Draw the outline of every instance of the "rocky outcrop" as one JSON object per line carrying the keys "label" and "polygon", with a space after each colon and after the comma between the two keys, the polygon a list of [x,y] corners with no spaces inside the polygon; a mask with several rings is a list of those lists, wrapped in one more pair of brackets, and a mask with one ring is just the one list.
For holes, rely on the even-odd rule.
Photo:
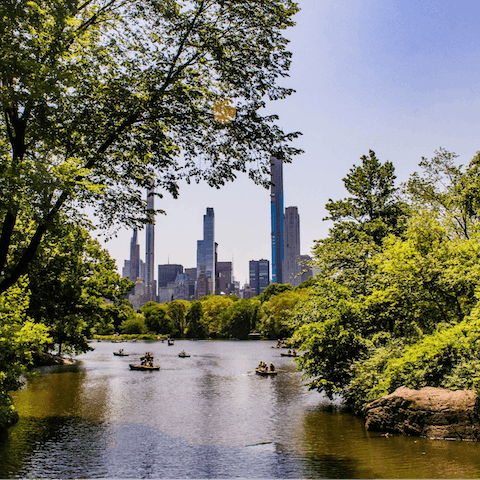
{"label": "rocky outcrop", "polygon": [[60,356],[50,353],[44,353],[32,352],[33,363],[32,367],[49,366],[58,365],[73,365],[75,362],[75,360]]}
{"label": "rocky outcrop", "polygon": [[363,410],[367,430],[435,438],[471,440],[480,440],[480,401],[473,391],[469,390],[453,391],[441,388],[425,387],[419,390],[415,390],[404,387],[400,387],[393,393],[378,399],[365,406]]}

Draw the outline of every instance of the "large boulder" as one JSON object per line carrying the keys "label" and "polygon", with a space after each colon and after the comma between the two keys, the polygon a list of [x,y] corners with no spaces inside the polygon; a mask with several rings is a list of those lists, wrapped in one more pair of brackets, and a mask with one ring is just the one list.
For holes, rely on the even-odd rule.
{"label": "large boulder", "polygon": [[404,387],[400,387],[391,394],[378,399],[365,406],[363,410],[367,430],[435,438],[480,440],[480,403],[479,399],[472,390],[453,391],[441,388],[425,387],[419,390],[415,390]]}

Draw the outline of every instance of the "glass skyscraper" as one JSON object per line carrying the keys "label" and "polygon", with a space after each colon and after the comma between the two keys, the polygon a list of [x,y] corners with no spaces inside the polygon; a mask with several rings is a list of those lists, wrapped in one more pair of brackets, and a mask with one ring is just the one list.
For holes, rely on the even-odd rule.
{"label": "glass skyscraper", "polygon": [[202,272],[204,272],[207,278],[207,294],[211,294],[215,293],[215,246],[214,223],[214,208],[208,207],[203,218],[203,240],[197,240],[197,280]]}

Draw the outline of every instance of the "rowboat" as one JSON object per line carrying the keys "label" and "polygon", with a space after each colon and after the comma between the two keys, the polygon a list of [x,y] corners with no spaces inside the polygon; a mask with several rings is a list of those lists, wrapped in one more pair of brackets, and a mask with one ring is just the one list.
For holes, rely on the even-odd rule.
{"label": "rowboat", "polygon": [[263,376],[270,376],[277,375],[278,372],[277,371],[265,370],[256,368],[255,370],[256,374]]}
{"label": "rowboat", "polygon": [[151,366],[147,365],[135,364],[131,364],[129,365],[131,370],[141,370],[145,371],[150,370],[160,370],[160,366],[158,365],[153,365]]}
{"label": "rowboat", "polygon": [[297,357],[297,353],[282,353],[279,355],[286,357]]}
{"label": "rowboat", "polygon": [[118,352],[113,352],[113,355],[118,356],[130,356],[128,355],[130,354],[126,353],[120,351]]}
{"label": "rowboat", "polygon": [[186,353],[183,349],[178,355],[179,357],[184,358],[190,357],[190,354]]}

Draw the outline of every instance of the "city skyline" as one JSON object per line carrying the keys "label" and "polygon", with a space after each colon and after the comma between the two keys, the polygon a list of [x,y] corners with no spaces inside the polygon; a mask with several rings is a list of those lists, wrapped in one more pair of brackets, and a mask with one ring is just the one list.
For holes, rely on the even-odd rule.
{"label": "city skyline", "polygon": [[[281,84],[297,90],[289,99],[268,103],[264,114],[278,113],[279,125],[287,131],[300,131],[304,134],[294,143],[306,152],[284,166],[285,205],[296,205],[301,216],[301,254],[310,254],[315,240],[327,237],[331,222],[321,220],[329,214],[324,208],[329,199],[338,200],[347,196],[342,180],[354,164],[359,165],[360,157],[372,149],[381,162],[391,161],[395,167],[398,185],[419,169],[418,164],[423,156],[430,158],[439,147],[459,153],[458,164],[468,164],[480,147],[476,125],[480,101],[476,96],[480,75],[476,68],[477,30],[474,20],[480,12],[480,5],[469,0],[457,5],[450,2],[374,0],[361,1],[329,0],[314,2],[299,0],[301,11],[295,16],[296,26],[284,32],[291,42],[287,47],[292,53],[290,77],[281,80]],[[269,190],[256,185],[244,174],[238,174],[237,179],[217,190],[202,184],[181,184],[179,199],[173,199],[167,193],[156,205],[167,213],[156,217],[155,259],[157,264],[178,263],[191,267],[196,265],[196,242],[201,231],[201,219],[207,205],[214,208],[217,221],[216,240],[219,245],[219,258],[232,261],[236,279],[243,284],[248,277],[248,263],[250,259],[271,258],[270,213]],[[131,230],[122,229],[117,236],[105,244],[120,269],[128,253]],[[137,232],[143,252],[145,230]]]}

